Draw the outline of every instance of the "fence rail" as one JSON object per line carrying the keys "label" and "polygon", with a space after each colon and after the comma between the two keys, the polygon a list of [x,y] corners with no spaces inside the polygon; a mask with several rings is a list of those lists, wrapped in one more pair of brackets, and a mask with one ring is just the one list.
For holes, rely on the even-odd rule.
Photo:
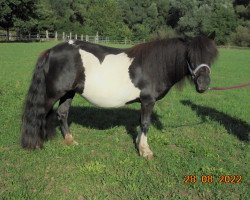
{"label": "fence rail", "polygon": [[61,34],[57,32],[52,33],[47,31],[45,33],[41,34],[42,33],[34,34],[23,35],[21,34],[17,35],[16,33],[10,33],[8,38],[7,34],[0,33],[0,41],[54,41],[67,41],[72,39],[75,40],[79,40],[86,41],[94,43],[98,43],[117,44],[136,44],[140,43],[145,42],[145,40],[137,41],[133,41],[127,38],[122,38],[116,39],[108,37],[99,36],[98,34],[94,36],[85,35],[83,34],[80,35],[69,33],[62,32]]}
{"label": "fence rail", "polygon": [[[7,41],[13,42],[17,41],[28,41],[26,42],[33,41],[41,42],[44,41],[67,41],[71,39],[76,40],[87,41],[92,43],[111,44],[119,44],[132,45],[141,43],[145,42],[145,40],[141,40],[133,41],[127,38],[114,39],[114,38],[100,36],[97,34],[96,36],[82,35],[84,34],[79,35],[70,33],[66,33],[64,32],[60,34],[57,33],[59,32],[54,32],[54,33],[46,31],[45,33],[22,35],[18,35],[15,33],[11,33],[9,34],[9,38],[8,40],[7,34],[4,33],[4,31],[0,30],[0,42]],[[243,47],[231,45],[222,45],[218,47],[220,48],[224,48],[243,49],[249,49],[250,47]]]}

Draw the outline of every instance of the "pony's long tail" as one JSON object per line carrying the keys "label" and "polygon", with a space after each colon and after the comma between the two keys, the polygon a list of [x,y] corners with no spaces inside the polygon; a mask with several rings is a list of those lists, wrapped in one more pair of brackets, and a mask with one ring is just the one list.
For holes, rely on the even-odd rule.
{"label": "pony's long tail", "polygon": [[49,50],[45,51],[39,58],[36,65],[33,76],[31,84],[26,98],[22,119],[21,136],[21,144],[23,148],[34,149],[43,147],[43,142],[46,137],[46,132],[45,128],[46,124],[46,108],[45,110],[46,94],[45,72],[48,68],[48,64]]}

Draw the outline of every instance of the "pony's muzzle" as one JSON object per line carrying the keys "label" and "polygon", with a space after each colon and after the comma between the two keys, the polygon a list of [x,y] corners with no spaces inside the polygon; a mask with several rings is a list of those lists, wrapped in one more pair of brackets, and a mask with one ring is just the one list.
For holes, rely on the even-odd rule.
{"label": "pony's muzzle", "polygon": [[199,76],[196,80],[196,88],[197,92],[202,93],[203,93],[207,90],[208,90],[210,82],[210,77],[208,76]]}

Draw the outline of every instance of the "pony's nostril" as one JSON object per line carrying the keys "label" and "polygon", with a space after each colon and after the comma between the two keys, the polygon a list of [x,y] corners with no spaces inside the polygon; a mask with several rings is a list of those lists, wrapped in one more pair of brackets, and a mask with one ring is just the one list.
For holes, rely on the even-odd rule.
{"label": "pony's nostril", "polygon": [[198,89],[199,94],[200,93],[203,93],[207,90],[205,89]]}

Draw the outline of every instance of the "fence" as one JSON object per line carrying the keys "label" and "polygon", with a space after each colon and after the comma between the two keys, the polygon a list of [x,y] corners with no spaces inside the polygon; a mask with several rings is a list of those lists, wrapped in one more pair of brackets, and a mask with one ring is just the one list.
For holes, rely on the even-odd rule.
{"label": "fence", "polygon": [[47,31],[45,33],[41,33],[24,35],[20,34],[18,35],[15,33],[10,33],[8,38],[7,34],[0,33],[0,41],[54,41],[67,41],[72,39],[74,40],[78,40],[87,41],[93,43],[98,43],[117,44],[136,44],[140,43],[145,42],[145,40],[139,41],[133,41],[127,38],[114,39],[109,37],[107,37],[99,36],[98,33],[94,36],[85,35],[81,34],[81,35],[76,34],[72,34],[72,32],[68,33],[62,32],[64,33],[60,34],[57,32],[52,33]]}
{"label": "fence", "polygon": [[[145,39],[143,40],[132,41],[132,40],[125,38],[115,39],[108,37],[99,36],[97,33],[96,36],[83,35],[83,34],[79,35],[70,33],[67,33],[63,32],[62,34],[58,34],[58,32],[51,33],[51,32],[46,31],[45,33],[22,35],[18,35],[14,32],[9,33],[9,40],[8,40],[7,35],[4,31],[0,30],[0,42],[3,41],[8,41],[13,42],[18,41],[28,41],[26,42],[35,41],[39,42],[46,41],[67,41],[71,39],[76,40],[87,41],[93,43],[119,44],[132,45],[141,43],[145,42]],[[222,48],[226,48],[243,49],[249,49],[249,47],[244,47],[229,45],[223,45],[218,47]]]}

